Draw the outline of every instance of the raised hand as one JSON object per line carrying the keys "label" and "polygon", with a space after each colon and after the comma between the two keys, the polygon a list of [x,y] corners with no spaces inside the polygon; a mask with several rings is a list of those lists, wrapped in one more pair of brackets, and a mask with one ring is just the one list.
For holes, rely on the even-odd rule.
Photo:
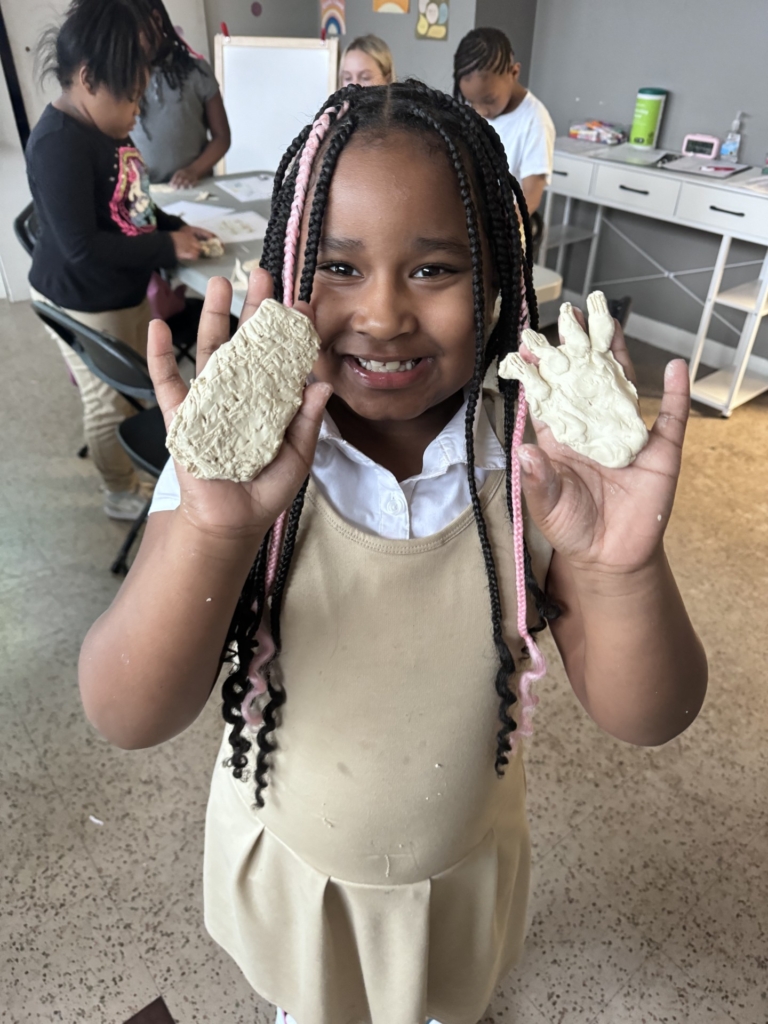
{"label": "raised hand", "polygon": [[[667,366],[661,408],[646,445],[626,468],[608,468],[557,439],[551,428],[533,416],[538,445],[523,445],[519,450],[523,487],[530,514],[555,549],[575,569],[597,570],[610,573],[631,573],[645,566],[658,553],[671,510],[680,469],[681,453],[689,407],[688,368],[683,360],[674,360]],[[561,338],[585,346],[582,314],[567,308],[561,316],[559,325]],[[632,380],[633,374],[620,326],[613,320],[609,348]],[[531,406],[537,401],[536,388],[550,387],[543,378],[562,352],[563,346],[544,354],[550,366],[524,379],[524,388],[531,382]],[[597,309],[597,332],[591,321],[592,351],[607,344],[608,330],[601,309]]]}
{"label": "raised hand", "polygon": [[[220,536],[262,536],[290,504],[310,470],[325,405],[331,392],[329,385],[313,384],[306,388],[302,405],[289,427],[278,455],[252,482],[242,484],[219,480],[203,481],[196,479],[176,464],[181,493],[181,509],[188,520],[205,532]],[[155,320],[150,327],[147,362],[167,429],[176,410],[189,390],[180,375],[173,351],[170,331],[165,323]],[[199,374],[213,353],[229,340],[229,313],[232,289],[224,278],[213,278],[209,283],[199,326],[196,369]],[[241,321],[252,315],[264,299],[272,296],[272,281],[268,272],[257,270],[252,272]],[[310,306],[299,303],[296,307],[311,317]]]}

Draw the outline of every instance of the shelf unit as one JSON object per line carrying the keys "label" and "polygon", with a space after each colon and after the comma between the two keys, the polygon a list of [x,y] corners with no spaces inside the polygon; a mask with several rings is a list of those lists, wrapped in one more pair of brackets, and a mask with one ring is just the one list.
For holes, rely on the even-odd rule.
{"label": "shelf unit", "polygon": [[[691,398],[718,410],[725,417],[729,417],[734,409],[768,390],[768,379],[748,370],[747,365],[762,320],[768,313],[768,248],[758,279],[721,291],[722,279],[732,241],[732,236],[723,235],[690,362]],[[702,378],[696,379],[714,309],[717,304],[747,313],[731,366],[716,371]]]}

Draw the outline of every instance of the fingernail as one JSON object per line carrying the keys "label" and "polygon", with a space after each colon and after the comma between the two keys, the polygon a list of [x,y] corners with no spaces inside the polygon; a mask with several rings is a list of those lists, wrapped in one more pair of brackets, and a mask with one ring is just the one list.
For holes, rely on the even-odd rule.
{"label": "fingernail", "polygon": [[525,449],[522,448],[518,450],[517,456],[520,467],[523,474],[530,476],[533,474],[534,468],[533,460],[529,452]]}

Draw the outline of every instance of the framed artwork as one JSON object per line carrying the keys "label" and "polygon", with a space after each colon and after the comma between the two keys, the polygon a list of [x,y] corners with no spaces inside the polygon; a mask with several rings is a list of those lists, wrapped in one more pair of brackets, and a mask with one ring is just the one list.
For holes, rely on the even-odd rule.
{"label": "framed artwork", "polygon": [[377,13],[407,14],[410,10],[410,0],[373,0],[373,11]]}
{"label": "framed artwork", "polygon": [[449,0],[418,0],[419,14],[416,26],[416,39],[447,40],[448,36],[449,12]]}
{"label": "framed artwork", "polygon": [[345,0],[320,0],[320,11],[321,35],[323,39],[329,36],[339,36],[345,34],[346,30],[345,17]]}

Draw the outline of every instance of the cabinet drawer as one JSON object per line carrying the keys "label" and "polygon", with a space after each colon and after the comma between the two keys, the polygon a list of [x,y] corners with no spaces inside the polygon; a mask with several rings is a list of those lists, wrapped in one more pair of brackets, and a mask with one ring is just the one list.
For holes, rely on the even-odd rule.
{"label": "cabinet drawer", "polygon": [[555,193],[577,197],[588,198],[593,169],[592,163],[555,152],[554,157],[551,188]]}
{"label": "cabinet drawer", "polygon": [[670,217],[674,214],[681,183],[673,178],[663,178],[663,172],[645,173],[614,166],[601,166],[597,169],[595,186],[593,194],[596,198],[624,206],[633,207],[652,216]]}
{"label": "cabinet drawer", "polygon": [[706,186],[683,183],[677,213],[681,219],[712,228],[725,234],[755,236],[768,240],[768,197],[745,194],[741,195],[735,191]]}

